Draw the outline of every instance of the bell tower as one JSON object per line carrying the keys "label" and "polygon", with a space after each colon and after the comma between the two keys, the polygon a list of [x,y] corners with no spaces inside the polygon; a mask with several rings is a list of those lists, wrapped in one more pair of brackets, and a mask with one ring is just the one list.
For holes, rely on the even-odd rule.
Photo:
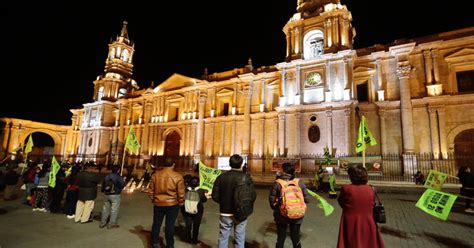
{"label": "bell tower", "polygon": [[94,100],[99,101],[103,99],[113,101],[125,96],[132,88],[136,88],[138,87],[136,83],[132,78],[133,66],[132,60],[134,52],[134,43],[129,38],[127,27],[128,22],[124,21],[120,34],[113,41],[112,39],[109,45],[109,50],[105,65],[104,74],[98,77],[94,82]]}
{"label": "bell tower", "polygon": [[341,5],[340,0],[297,0],[297,13],[293,15],[283,29],[286,36],[287,46],[286,61],[298,59],[309,59],[316,58],[325,53],[332,53],[352,48],[355,31],[351,24],[352,16],[345,5]]}

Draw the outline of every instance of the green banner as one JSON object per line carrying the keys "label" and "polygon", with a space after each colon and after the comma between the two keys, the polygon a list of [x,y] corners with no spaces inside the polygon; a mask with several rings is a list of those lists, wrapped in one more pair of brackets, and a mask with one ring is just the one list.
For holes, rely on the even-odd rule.
{"label": "green banner", "polygon": [[60,165],[59,164],[53,155],[51,163],[51,168],[49,176],[49,180],[48,183],[50,187],[54,188],[56,184],[56,175],[60,169]]}
{"label": "green banner", "polygon": [[358,134],[358,138],[356,146],[356,152],[359,153],[365,150],[367,145],[372,146],[376,145],[377,143],[370,130],[369,130],[367,122],[365,116],[362,116],[360,121]]}
{"label": "green banner", "polygon": [[26,154],[32,151],[33,146],[34,146],[33,142],[32,135],[29,135],[29,138],[25,148],[24,153]]}
{"label": "green banner", "polygon": [[131,126],[128,134],[126,140],[125,148],[128,149],[129,149],[130,152],[134,154],[138,154],[138,153],[140,146],[139,142],[136,136],[133,126]]}
{"label": "green banner", "polygon": [[307,190],[310,195],[320,201],[320,202],[318,205],[318,207],[323,209],[326,217],[332,214],[334,210],[334,207],[328,203],[325,199],[314,192],[308,189],[309,190]]}
{"label": "green banner", "polygon": [[446,221],[448,218],[451,209],[457,197],[458,196],[431,189],[427,189],[424,193],[420,198],[416,204],[416,206],[425,212],[433,216]]}
{"label": "green banner", "polygon": [[215,181],[217,177],[221,174],[220,170],[209,167],[208,167],[203,163],[200,160],[199,164],[199,168],[200,188],[205,189],[211,192]]}
{"label": "green banner", "polygon": [[445,181],[448,176],[446,173],[438,172],[440,171],[430,170],[430,172],[425,182],[424,186],[429,189],[440,190],[441,190],[442,187]]}
{"label": "green banner", "polygon": [[336,178],[335,174],[332,174],[329,178],[330,191],[332,192],[336,192],[335,190],[336,182]]}

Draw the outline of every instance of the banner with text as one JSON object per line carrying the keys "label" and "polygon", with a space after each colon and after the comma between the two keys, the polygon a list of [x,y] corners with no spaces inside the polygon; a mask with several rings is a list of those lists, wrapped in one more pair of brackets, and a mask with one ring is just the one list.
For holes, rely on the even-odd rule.
{"label": "banner with text", "polygon": [[433,216],[443,220],[447,220],[452,207],[457,197],[458,196],[447,193],[431,189],[427,189],[424,193],[420,198],[416,204],[416,206],[425,212]]}
{"label": "banner with text", "polygon": [[424,186],[429,189],[440,190],[441,190],[442,187],[445,181],[448,176],[446,173],[439,172],[434,170],[430,170],[429,174],[425,182]]}
{"label": "banner with text", "polygon": [[200,188],[205,189],[211,192],[215,181],[217,177],[221,174],[220,170],[209,167],[208,167],[203,163],[200,160],[199,164],[199,168]]}

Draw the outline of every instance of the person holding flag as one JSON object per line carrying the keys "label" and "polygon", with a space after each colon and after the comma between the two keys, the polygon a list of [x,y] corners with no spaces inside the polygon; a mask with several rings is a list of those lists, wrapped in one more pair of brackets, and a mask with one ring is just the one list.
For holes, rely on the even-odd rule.
{"label": "person holding flag", "polygon": [[367,121],[365,117],[366,116],[361,116],[361,118],[358,133],[358,139],[356,145],[356,152],[358,153],[362,152],[363,160],[363,165],[365,168],[365,151],[368,145],[369,146],[373,146],[377,144],[377,143],[371,132],[368,127]]}
{"label": "person holding flag", "polygon": [[121,169],[120,176],[124,175],[123,174],[123,169],[125,161],[126,150],[128,149],[132,154],[136,154],[139,152],[140,146],[139,142],[136,136],[133,126],[131,126],[128,134],[126,140],[123,156]]}

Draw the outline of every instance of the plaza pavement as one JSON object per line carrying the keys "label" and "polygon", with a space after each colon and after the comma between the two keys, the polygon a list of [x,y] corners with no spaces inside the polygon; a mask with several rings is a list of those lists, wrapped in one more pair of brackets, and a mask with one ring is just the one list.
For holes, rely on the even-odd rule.
{"label": "plaza pavement", "polygon": [[[149,247],[149,241],[152,222],[152,205],[145,194],[140,192],[129,194],[123,193],[119,219],[120,229],[99,229],[100,212],[103,204],[103,194],[99,193],[94,210],[94,222],[85,224],[76,224],[61,214],[54,214],[32,211],[31,207],[20,204],[19,200],[13,201],[6,201],[0,200],[0,248],[14,248],[95,247],[99,248],[116,247]],[[387,215],[387,224],[379,225],[386,247],[424,247],[428,248],[445,247],[461,248],[466,247],[474,248],[474,214],[468,214],[463,212],[463,202],[457,202],[447,221],[442,221],[428,215],[415,207],[415,203],[423,191],[423,188],[383,187],[379,186],[379,195],[385,206]],[[336,247],[341,210],[335,199],[327,199],[335,208],[334,213],[328,217],[324,217],[322,210],[316,207],[315,200],[310,204],[301,229],[303,247]],[[258,188],[258,195],[254,214],[250,217],[247,229],[247,247],[274,247],[276,239],[276,229],[267,200],[269,190],[267,185]],[[205,212],[200,231],[200,239],[209,247],[216,247],[218,231],[218,205],[211,200],[205,204]],[[175,247],[194,247],[180,240],[181,226],[185,224],[180,216],[176,225]],[[286,241],[286,247],[292,247],[289,236]]]}

